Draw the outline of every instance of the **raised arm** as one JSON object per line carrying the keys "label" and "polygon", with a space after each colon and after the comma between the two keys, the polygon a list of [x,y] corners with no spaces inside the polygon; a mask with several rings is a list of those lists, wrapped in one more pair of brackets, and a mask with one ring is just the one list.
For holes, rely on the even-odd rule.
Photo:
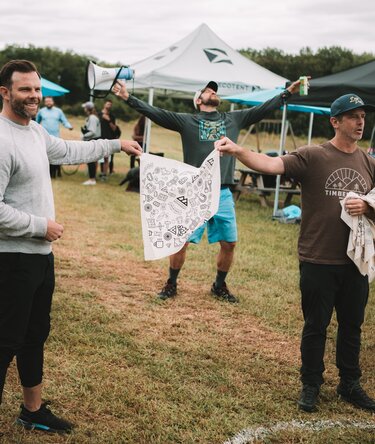
{"label": "raised arm", "polygon": [[226,137],[225,137],[215,142],[215,148],[222,154],[232,155],[248,167],[254,170],[267,174],[283,174],[285,171],[284,164],[280,157],[271,157],[261,153],[257,153],[241,147]]}
{"label": "raised arm", "polygon": [[113,93],[127,102],[129,106],[145,116],[157,124],[167,129],[180,132],[186,122],[186,114],[173,112],[153,106],[129,94],[125,82],[121,80],[118,80],[112,89]]}
{"label": "raised arm", "polygon": [[252,124],[258,122],[267,116],[271,112],[282,107],[284,102],[288,100],[291,95],[297,93],[299,89],[301,81],[297,80],[292,83],[283,91],[281,93],[259,105],[245,109],[237,110],[233,112],[236,116],[236,119],[241,129],[242,128],[246,128]]}

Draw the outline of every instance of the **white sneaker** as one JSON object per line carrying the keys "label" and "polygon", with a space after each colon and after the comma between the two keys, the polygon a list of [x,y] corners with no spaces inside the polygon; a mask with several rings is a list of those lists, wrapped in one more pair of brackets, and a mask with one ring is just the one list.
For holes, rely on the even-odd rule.
{"label": "white sneaker", "polygon": [[90,179],[82,183],[82,185],[96,185],[96,180],[94,179]]}

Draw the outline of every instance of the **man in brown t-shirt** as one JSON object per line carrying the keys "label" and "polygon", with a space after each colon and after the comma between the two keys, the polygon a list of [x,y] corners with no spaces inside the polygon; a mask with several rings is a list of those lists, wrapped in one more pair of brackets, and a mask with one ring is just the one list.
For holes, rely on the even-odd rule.
{"label": "man in brown t-shirt", "polygon": [[[350,190],[365,196],[375,185],[375,161],[358,147],[357,142],[362,138],[366,111],[375,111],[375,105],[365,105],[361,98],[354,94],[347,94],[336,99],[331,106],[331,124],[336,134],[328,143],[303,147],[290,154],[275,158],[247,150],[224,138],[214,144],[220,152],[233,155],[247,166],[262,173],[283,174],[299,181],[301,185],[302,220],[298,246],[300,265],[300,284],[304,322],[301,344],[301,379],[303,386],[298,403],[300,409],[309,412],[315,411],[320,387],[323,382],[326,331],[335,308],[338,324],[336,355],[336,364],[339,370],[340,382],[336,390],[340,397],[358,407],[375,412],[375,401],[368,396],[359,383],[361,373],[359,362],[361,331],[368,294],[368,277],[362,275],[346,254],[350,228],[340,219],[341,209],[340,202]],[[345,209],[352,216],[365,215],[375,220],[375,213],[363,199],[348,199]]]}

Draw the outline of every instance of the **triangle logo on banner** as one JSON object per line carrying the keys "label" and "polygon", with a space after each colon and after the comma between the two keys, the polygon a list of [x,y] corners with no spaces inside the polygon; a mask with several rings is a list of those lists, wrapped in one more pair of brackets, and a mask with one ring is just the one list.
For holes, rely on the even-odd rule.
{"label": "triangle logo on banner", "polygon": [[211,63],[224,63],[233,64],[231,60],[229,59],[227,54],[225,51],[218,48],[207,48],[202,50],[204,51],[204,52]]}
{"label": "triangle logo on banner", "polygon": [[176,198],[178,201],[186,207],[188,206],[188,200],[187,198],[183,196],[180,196]]}

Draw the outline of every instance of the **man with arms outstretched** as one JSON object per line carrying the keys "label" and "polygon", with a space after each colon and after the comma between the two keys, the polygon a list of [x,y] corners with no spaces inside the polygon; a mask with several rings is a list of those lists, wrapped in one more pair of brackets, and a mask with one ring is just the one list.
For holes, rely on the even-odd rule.
{"label": "man with arms outstretched", "polygon": [[[114,93],[125,100],[130,106],[162,127],[179,132],[181,136],[183,148],[183,162],[199,168],[207,156],[214,148],[214,142],[225,135],[236,141],[241,129],[246,128],[262,119],[270,112],[280,108],[290,95],[299,89],[299,81],[295,82],[279,95],[259,106],[247,109],[230,112],[219,112],[220,99],[217,93],[219,86],[216,82],[211,81],[204,87],[196,92],[193,101],[197,113],[177,113],[154,107],[128,93],[124,81],[118,81],[113,88]],[[217,270],[216,279],[211,288],[211,292],[214,297],[232,303],[238,302],[238,298],[231,293],[226,284],[226,277],[232,264],[237,237],[237,228],[233,197],[230,188],[234,183],[235,160],[231,157],[221,158],[221,187],[219,207],[218,212],[204,225],[195,230],[183,248],[177,253],[170,256],[169,278],[157,298],[164,300],[173,297],[177,294],[177,277],[185,261],[187,248],[189,243],[199,243],[207,226],[209,244],[220,242],[220,248],[217,258]]]}

